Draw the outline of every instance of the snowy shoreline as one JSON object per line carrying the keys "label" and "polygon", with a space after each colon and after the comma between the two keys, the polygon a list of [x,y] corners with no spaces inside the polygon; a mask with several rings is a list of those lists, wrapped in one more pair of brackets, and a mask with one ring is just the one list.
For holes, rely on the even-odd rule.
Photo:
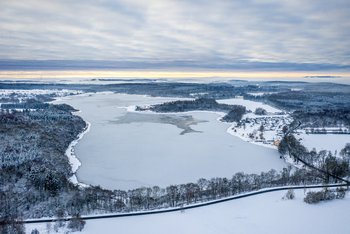
{"label": "snowy shoreline", "polygon": [[250,142],[249,143],[261,146],[268,148],[277,150],[277,146],[275,146],[271,144],[267,144],[259,142],[252,140],[249,139],[249,138],[241,136],[241,135],[233,131],[234,124],[231,124],[229,128],[227,129],[227,133],[233,136],[237,137],[246,142]]}
{"label": "snowy shoreline", "polygon": [[78,185],[84,187],[88,187],[89,185],[79,182],[77,178],[76,173],[80,166],[81,166],[81,162],[79,160],[76,156],[74,151],[75,151],[74,147],[76,146],[80,139],[81,140],[82,139],[84,135],[90,131],[91,123],[88,123],[90,122],[84,120],[84,121],[86,124],[86,126],[82,132],[78,134],[77,138],[70,143],[65,153],[68,158],[70,164],[72,169],[73,174],[69,179],[73,184]]}
{"label": "snowy shoreline", "polygon": [[234,127],[234,123],[225,122],[221,121],[222,117],[227,113],[218,111],[203,110],[199,110],[180,112],[168,112],[164,113],[152,111],[151,110],[141,111],[137,111],[136,109],[137,105],[130,105],[132,106],[120,107],[118,108],[124,108],[128,112],[136,113],[149,114],[176,114],[174,115],[183,114],[188,114],[201,112],[204,113],[213,113],[219,115],[219,116],[216,120],[226,124],[229,125],[229,126],[226,131],[229,134],[235,137],[237,137],[246,142],[260,146],[262,146],[268,148],[277,150],[277,146],[275,146],[271,144],[267,144],[259,142],[252,140],[249,138],[241,136],[240,134],[233,131],[232,128]]}
{"label": "snowy shoreline", "polygon": [[[65,154],[68,158],[73,174],[68,180],[74,184],[83,187],[87,187],[90,185],[79,182],[78,177],[77,179],[76,173],[82,164],[75,154],[75,147],[78,143],[83,137],[84,135],[90,131],[91,123],[87,121],[82,118],[86,125],[82,132],[79,133],[76,137],[69,145],[65,152]],[[60,102],[66,103],[64,102],[68,97],[68,100],[72,96],[78,96],[82,97],[87,96],[94,94],[95,93],[80,93],[78,94],[65,96],[61,96],[57,97],[52,101],[51,101],[47,103],[56,104]],[[81,113],[81,109],[72,113],[75,115]]]}

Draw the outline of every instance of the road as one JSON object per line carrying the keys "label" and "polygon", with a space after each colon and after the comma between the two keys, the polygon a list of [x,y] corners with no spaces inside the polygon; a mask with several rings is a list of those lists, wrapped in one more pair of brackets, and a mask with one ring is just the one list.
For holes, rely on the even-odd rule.
{"label": "road", "polygon": [[[100,219],[111,218],[117,218],[135,216],[148,215],[165,213],[181,211],[191,209],[212,205],[233,200],[241,199],[246,197],[255,196],[266,193],[285,190],[294,189],[303,189],[332,187],[336,187],[349,186],[345,183],[340,184],[318,185],[293,186],[288,186],[272,188],[264,189],[243,194],[228,197],[211,201],[196,204],[192,204],[187,206],[171,208],[156,210],[135,212],[125,213],[118,213],[98,215],[94,215],[80,216],[84,220]],[[43,223],[57,221],[61,220],[68,221],[72,219],[72,217],[68,217],[66,218],[54,218],[34,219],[19,221],[21,223]]]}

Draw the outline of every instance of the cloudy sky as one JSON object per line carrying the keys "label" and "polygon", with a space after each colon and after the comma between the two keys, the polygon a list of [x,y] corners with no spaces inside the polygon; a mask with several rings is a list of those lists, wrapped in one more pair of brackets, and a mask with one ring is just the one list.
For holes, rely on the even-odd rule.
{"label": "cloudy sky", "polygon": [[350,0],[232,0],[224,1],[180,0],[176,1],[158,0],[95,0],[17,0],[0,0],[0,60],[14,59],[29,60],[105,60],[138,66],[148,63],[172,64],[205,67],[213,66],[238,68],[242,66],[277,66],[281,64],[287,68],[296,69],[308,62],[308,66],[338,68],[350,69]]}

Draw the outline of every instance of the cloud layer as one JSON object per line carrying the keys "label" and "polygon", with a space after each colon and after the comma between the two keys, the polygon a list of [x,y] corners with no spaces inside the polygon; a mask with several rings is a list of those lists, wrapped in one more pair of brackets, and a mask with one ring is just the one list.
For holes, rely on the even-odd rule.
{"label": "cloud layer", "polygon": [[53,0],[49,1],[43,0],[9,1],[0,0],[0,59],[59,60],[108,60],[137,63],[170,63],[174,61],[191,64],[220,65],[246,63],[267,63],[300,64],[300,63],[350,65],[350,0],[312,0],[308,1],[296,0],[292,1],[276,0],[245,0],[229,1],[179,0],[175,1],[159,0],[140,1],[136,0],[102,0],[98,1],[88,0]]}

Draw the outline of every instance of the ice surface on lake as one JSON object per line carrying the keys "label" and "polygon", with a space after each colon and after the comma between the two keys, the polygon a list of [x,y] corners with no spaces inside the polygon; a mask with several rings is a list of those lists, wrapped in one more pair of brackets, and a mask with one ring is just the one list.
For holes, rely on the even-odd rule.
{"label": "ice surface on lake", "polygon": [[280,159],[276,150],[251,144],[231,135],[226,132],[229,124],[217,121],[219,115],[215,113],[197,112],[179,113],[178,116],[191,115],[193,119],[200,120],[196,125],[191,125],[192,130],[199,131],[180,135],[183,130],[172,124],[153,121],[138,121],[125,124],[114,123],[127,114],[127,108],[120,108],[135,105],[144,105],[160,103],[177,99],[133,95],[106,93],[95,94],[74,96],[58,101],[67,103],[80,110],[79,114],[87,121],[91,123],[91,129],[77,145],[75,152],[82,164],[77,173],[79,181],[88,184],[98,185],[111,189],[128,189],[143,186],[151,186],[155,185],[164,186],[181,183],[194,182],[201,178],[224,177],[231,177],[235,172],[258,173],[272,169],[279,170],[287,165]]}
{"label": "ice surface on lake", "polygon": [[194,119],[192,115],[183,115],[161,114],[156,113],[152,114],[148,113],[147,114],[135,112],[128,112],[117,120],[110,121],[110,123],[120,124],[141,123],[155,123],[170,124],[175,126],[178,128],[184,130],[179,134],[182,135],[187,133],[196,132],[200,132],[193,129],[191,126],[203,122],[208,122],[204,120],[202,120]]}

